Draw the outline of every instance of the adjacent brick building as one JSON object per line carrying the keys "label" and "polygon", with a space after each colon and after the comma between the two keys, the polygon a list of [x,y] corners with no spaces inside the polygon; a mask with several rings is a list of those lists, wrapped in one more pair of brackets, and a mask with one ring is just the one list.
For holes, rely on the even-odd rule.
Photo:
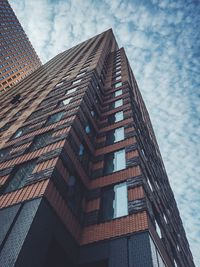
{"label": "adjacent brick building", "polygon": [[109,30],[60,54],[35,71],[2,96],[0,101],[1,113],[0,187],[0,266],[59,267],[138,267],[165,266],[194,267],[193,260],[176,204],[167,176],[147,111],[123,48],[119,49],[112,31]]}
{"label": "adjacent brick building", "polygon": [[41,63],[36,53],[23,29],[10,5],[7,0],[1,0],[0,3],[0,94],[34,71],[41,65]]}

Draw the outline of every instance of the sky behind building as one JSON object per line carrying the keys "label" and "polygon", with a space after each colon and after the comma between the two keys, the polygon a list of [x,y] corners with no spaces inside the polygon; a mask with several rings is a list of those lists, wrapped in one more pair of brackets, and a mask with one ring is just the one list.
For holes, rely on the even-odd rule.
{"label": "sky behind building", "polygon": [[109,28],[113,29],[119,45],[125,48],[138,84],[141,91],[151,118],[166,168],[178,205],[196,265],[200,266],[199,248],[200,244],[200,168],[198,144],[200,139],[199,118],[199,85],[200,81],[199,70],[199,47],[200,1],[173,1],[167,0],[159,1],[155,0],[149,1],[134,0],[130,1],[112,1],[104,0],[100,1],[80,0],[67,1],[43,0],[10,0],[11,5],[15,11],[17,16],[43,63],[59,53]]}

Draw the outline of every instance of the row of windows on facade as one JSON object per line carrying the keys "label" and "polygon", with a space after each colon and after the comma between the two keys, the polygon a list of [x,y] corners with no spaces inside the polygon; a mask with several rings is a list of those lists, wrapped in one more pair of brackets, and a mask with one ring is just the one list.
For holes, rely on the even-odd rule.
{"label": "row of windows on facade", "polygon": [[[100,221],[105,221],[124,216],[128,215],[128,203],[127,190],[127,186],[126,182],[118,184],[112,186],[104,187],[101,195],[100,216]],[[68,192],[68,204],[73,211],[78,215],[81,211],[82,201],[84,193],[83,185],[80,182],[75,176],[70,175],[67,182],[66,189]],[[6,188],[5,193],[18,189],[24,186],[27,182],[27,178],[32,172],[36,166],[36,162],[30,161],[20,166],[14,175],[11,181]],[[153,243],[151,243],[153,260],[156,267],[157,266],[165,266],[160,256],[153,246]],[[161,239],[161,232],[159,227],[156,222],[156,229],[158,233]]]}
{"label": "row of windows on facade", "polygon": [[[100,218],[101,221],[104,221],[119,217],[128,215],[128,205],[127,190],[127,186],[126,182],[118,184],[112,186],[106,187],[103,189],[101,201]],[[84,193],[84,189],[82,183],[76,177],[71,175],[67,180],[66,189],[68,192],[68,204],[76,214],[80,213],[81,211],[82,202]],[[27,184],[28,178],[33,171],[36,165],[36,161],[32,161],[25,163],[18,167],[12,178],[10,182],[3,193],[7,193],[21,188]]]}
{"label": "row of windows on facade", "polygon": [[[87,68],[83,68],[85,69],[81,70],[81,72],[77,75],[75,79],[72,83],[71,85],[75,85],[81,82],[82,79],[76,79],[82,77],[83,77],[87,70]],[[69,74],[63,77],[61,82],[60,82],[56,85],[56,89],[57,88],[63,85],[64,84],[64,80],[65,80],[70,76],[70,72]]]}
{"label": "row of windows on facade", "polygon": [[[21,39],[20,44],[20,45],[19,47],[19,43],[12,43],[17,41],[18,40],[13,40],[13,42],[5,40],[3,40],[2,45],[0,49],[0,51],[8,51],[9,48],[12,49],[14,48],[17,52],[17,49],[22,50],[25,48],[30,48],[30,45],[27,40],[22,41]],[[5,45],[6,43],[6,47]]]}
{"label": "row of windows on facade", "polygon": [[[46,125],[48,125],[52,123],[60,121],[65,114],[64,112],[59,112],[52,115],[51,115],[47,121]],[[115,114],[110,116],[109,117],[109,123],[111,123],[111,124],[120,120],[123,119],[123,112],[119,112]],[[74,97],[69,97],[65,99],[64,99],[58,103],[58,105],[59,107],[64,106],[70,103],[73,98]],[[121,99],[112,103],[111,106],[114,108],[121,106],[123,104],[122,99]],[[25,131],[26,127],[19,129],[14,136],[14,138],[21,136]],[[66,91],[65,95],[69,95],[77,90],[78,86],[75,87]],[[118,96],[122,94],[122,90],[117,90],[117,91],[113,93],[114,98],[115,97]],[[96,113],[93,109],[90,114],[94,117],[96,117],[97,114]],[[14,98],[11,102],[13,103],[11,104],[15,104]],[[35,112],[30,115],[32,115],[38,113],[38,111]],[[5,126],[7,130],[7,124],[11,124],[13,123],[7,123]],[[17,97],[17,101],[20,102],[18,98]]]}
{"label": "row of windows on facade", "polygon": [[[66,112],[62,111],[49,116],[45,125],[45,126],[58,122],[64,117],[65,113]],[[113,114],[108,117],[108,122],[109,124],[113,124],[118,122],[124,119],[123,112],[124,111],[120,111]],[[17,130],[12,138],[17,138],[21,136],[26,132],[27,128],[28,127],[24,127]],[[62,100],[61,104],[64,105],[65,105],[69,104],[72,98],[68,98],[64,100]],[[91,112],[91,114],[94,118],[95,117],[95,113],[93,109]]]}
{"label": "row of windows on facade", "polygon": [[[106,220],[123,216],[128,214],[127,205],[127,192],[126,183],[122,183],[111,187],[105,187],[102,194],[101,211],[101,220]],[[17,170],[8,186],[7,186],[5,191],[6,193],[20,188],[24,186],[27,182],[27,178],[32,172],[36,165],[36,161],[31,161],[21,165]],[[106,163],[105,168],[106,172],[111,172],[120,170],[125,168],[125,150],[120,150],[113,153],[106,155],[105,161]],[[76,184],[75,192],[79,191],[80,193],[76,196],[80,198],[78,202],[76,197],[73,204],[73,196],[72,192],[73,192],[72,188],[70,190],[71,202],[71,206],[76,209],[76,208],[80,208],[80,201],[81,192],[84,190],[80,188],[81,185],[77,182],[75,182],[75,178],[73,175],[68,181],[68,186],[75,186]],[[161,230],[156,220],[156,229],[158,234],[161,239],[162,237]],[[40,142],[47,140],[43,135],[43,140],[40,140]],[[79,153],[82,155],[83,152]],[[39,145],[39,142],[36,144]]]}
{"label": "row of windows on facade", "polygon": [[[46,126],[59,121],[62,119],[65,114],[65,112],[61,112],[53,114],[49,117],[46,123]],[[74,97],[69,97],[59,102],[59,106],[65,106],[69,104],[73,98]],[[119,117],[123,114],[123,112],[119,112],[109,117],[108,119],[112,124],[112,120],[115,120],[115,116],[116,117],[116,121],[117,123]],[[118,100],[113,102],[111,105],[112,108],[116,108],[122,105],[123,105],[123,100],[121,99]],[[25,129],[22,128],[18,130],[14,136],[14,138],[20,137],[23,133]],[[74,88],[67,90],[65,95],[67,95],[76,92],[76,91],[78,87],[74,87]],[[115,97],[116,97],[123,94],[122,90],[118,90],[113,93],[114,98]],[[115,84],[115,88],[122,86],[122,82]],[[91,114],[94,115],[93,111]]]}
{"label": "row of windows on facade", "polygon": [[[104,170],[104,174],[107,174],[125,168],[125,152],[123,151],[117,151],[106,156],[106,161]],[[37,136],[36,136],[31,145],[27,150],[27,152],[30,152],[48,145],[51,140],[52,136],[52,132],[51,131],[43,133]],[[106,134],[106,145],[110,145],[117,142],[124,140],[124,127],[120,127],[110,131]],[[89,156],[85,147],[81,143],[79,150],[79,155],[86,166],[88,165],[89,161]],[[91,141],[94,139],[94,131],[93,127],[89,124],[88,123],[85,127],[85,131],[86,133],[89,137]],[[8,154],[10,150],[11,149],[4,149],[0,151],[0,157],[1,159],[5,158]],[[19,134],[22,134],[22,131],[19,131],[16,136],[16,138],[19,137]]]}

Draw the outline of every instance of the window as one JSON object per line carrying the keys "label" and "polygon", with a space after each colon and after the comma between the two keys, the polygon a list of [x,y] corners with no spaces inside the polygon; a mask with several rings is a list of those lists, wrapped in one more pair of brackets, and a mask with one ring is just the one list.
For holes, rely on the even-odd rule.
{"label": "window", "polygon": [[82,209],[82,200],[84,192],[82,183],[76,177],[72,175],[70,175],[67,181],[68,188],[67,192],[68,198],[68,204],[69,206],[75,214],[80,216]]}
{"label": "window", "polygon": [[114,88],[118,88],[118,87],[122,86],[122,82],[117,82],[119,83],[114,84]]}
{"label": "window", "polygon": [[89,125],[86,125],[85,130],[86,133],[89,134],[91,133],[91,129]]}
{"label": "window", "polygon": [[72,82],[72,85],[76,84],[81,82],[82,79],[78,79],[80,80],[76,80]]}
{"label": "window", "polygon": [[168,222],[167,218],[165,214],[163,214],[163,218],[164,218],[166,225]]}
{"label": "window", "polygon": [[80,161],[83,165],[85,169],[88,169],[89,165],[89,154],[88,152],[83,145],[84,144],[80,144],[79,149],[79,157]]}
{"label": "window", "polygon": [[115,108],[119,107],[123,105],[123,101],[124,100],[120,99],[118,100],[117,100],[111,103],[111,108]]}
{"label": "window", "polygon": [[126,149],[122,149],[115,152],[110,153],[105,155],[104,162],[104,173],[105,175],[108,174],[124,169],[126,167],[125,150]]}
{"label": "window", "polygon": [[157,221],[155,219],[156,230],[159,237],[162,238],[162,235],[161,230]]}
{"label": "window", "polygon": [[13,138],[17,138],[21,136],[22,136],[23,132],[24,134],[25,128],[21,128],[17,130],[14,135]]}
{"label": "window", "polygon": [[115,75],[118,76],[116,75],[121,74],[121,70],[117,70],[119,71],[116,71]]}
{"label": "window", "polygon": [[116,113],[109,116],[108,118],[108,122],[111,124],[118,122],[124,119],[123,115],[123,111],[119,111],[121,112],[116,112]]}
{"label": "window", "polygon": [[81,144],[80,143],[79,150],[79,156],[83,156],[84,152],[84,146]]}
{"label": "window", "polygon": [[61,120],[65,114],[65,112],[58,112],[60,113],[56,113],[50,116],[47,121],[46,124],[47,125],[49,125],[53,123],[57,122]]}
{"label": "window", "polygon": [[66,95],[69,94],[70,94],[76,91],[78,87],[74,87],[74,88],[67,90]]}
{"label": "window", "polygon": [[65,99],[61,101],[61,106],[65,106],[65,105],[69,104],[73,97],[72,97]]}
{"label": "window", "polygon": [[115,79],[116,81],[121,79],[121,76],[117,76]]}
{"label": "window", "polygon": [[61,83],[56,84],[55,88],[56,86],[56,88],[62,86],[63,84],[63,82],[59,82]]}
{"label": "window", "polygon": [[122,90],[118,90],[114,92],[114,97],[116,97],[122,95]]}
{"label": "window", "polygon": [[85,68],[81,69],[81,72],[87,73],[86,72],[88,69],[88,67],[83,67]]}
{"label": "window", "polygon": [[120,127],[122,128],[118,128],[114,130],[108,132],[106,136],[106,144],[109,145],[114,144],[112,143],[118,142],[122,140],[124,140],[124,127]]}
{"label": "window", "polygon": [[67,75],[63,77],[62,80],[67,80],[65,79],[69,78],[70,75]]}
{"label": "window", "polygon": [[36,161],[29,161],[19,166],[17,170],[12,178],[12,179],[8,185],[5,191],[6,193],[12,191],[16,190],[22,187],[26,184],[28,176],[31,174],[36,165]]}
{"label": "window", "polygon": [[46,132],[44,133],[39,135],[34,138],[33,142],[30,147],[28,151],[29,152],[34,151],[38,149],[46,146],[46,144],[47,146],[50,140],[52,135],[52,133],[50,132]]}
{"label": "window", "polygon": [[91,110],[91,113],[92,117],[95,117],[95,113],[94,110]]}
{"label": "window", "polygon": [[154,191],[150,181],[148,177],[147,179],[147,183],[150,188],[152,192]]}
{"label": "window", "polygon": [[10,149],[11,148],[6,148],[1,150],[0,151],[0,160],[4,159],[9,153]]}
{"label": "window", "polygon": [[127,191],[127,187],[126,183],[121,183],[111,187],[105,188],[103,191],[102,195],[101,206],[100,215],[101,221],[109,220],[111,219],[120,217],[128,215],[128,206]]}
{"label": "window", "polygon": [[80,73],[75,77],[77,78],[82,77],[85,73],[86,72],[82,72]]}

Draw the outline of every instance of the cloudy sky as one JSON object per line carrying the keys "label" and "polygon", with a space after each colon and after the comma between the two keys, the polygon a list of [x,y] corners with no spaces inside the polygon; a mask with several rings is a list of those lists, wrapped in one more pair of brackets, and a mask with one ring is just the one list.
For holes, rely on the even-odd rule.
{"label": "cloudy sky", "polygon": [[11,4],[38,54],[44,63],[60,52],[112,27],[119,45],[124,47],[126,51],[149,112],[155,131],[170,181],[173,190],[175,195],[191,248],[197,267],[200,266],[200,168],[198,143],[200,139],[199,116],[200,107],[198,103],[200,96],[199,88],[200,76],[198,75],[200,62],[199,58],[200,52],[199,48],[200,40],[200,0],[134,0],[130,1],[122,0],[21,0],[10,0]]}

